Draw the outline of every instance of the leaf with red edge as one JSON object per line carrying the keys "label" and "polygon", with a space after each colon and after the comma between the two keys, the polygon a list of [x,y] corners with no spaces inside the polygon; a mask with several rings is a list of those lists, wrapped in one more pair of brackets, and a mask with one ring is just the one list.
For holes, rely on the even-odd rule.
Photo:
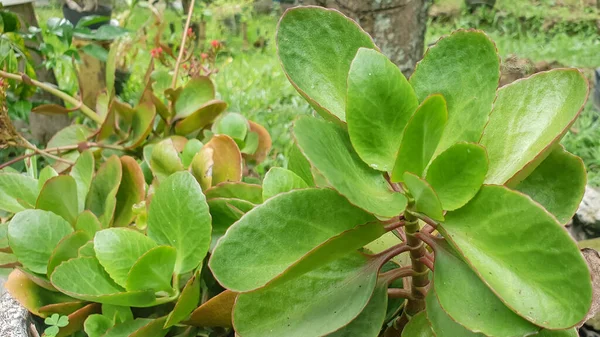
{"label": "leaf with red edge", "polygon": [[200,300],[200,278],[198,274],[196,274],[186,283],[172,312],[169,314],[165,323],[165,328],[168,328],[186,319],[197,307]]}
{"label": "leaf with red edge", "polygon": [[72,111],[62,106],[55,104],[42,104],[32,109],[31,112],[52,116],[55,115],[62,115],[67,114]]}
{"label": "leaf with red edge", "polygon": [[179,121],[175,124],[175,132],[180,135],[186,135],[209,125],[216,119],[216,117],[226,110],[227,106],[226,102],[219,100],[211,100],[190,115]]}
{"label": "leaf with red edge", "polygon": [[92,303],[68,315],[68,326],[62,327],[56,337],[65,337],[70,336],[75,333],[83,329],[85,320],[92,314],[96,314],[100,312],[100,305],[97,303]]}
{"label": "leaf with red edge", "polygon": [[269,133],[266,128],[261,125],[257,123],[252,121],[248,121],[250,126],[249,131],[258,134],[258,145],[256,150],[251,154],[244,154],[244,157],[249,160],[259,163],[265,160],[272,146],[272,139]]}
{"label": "leaf with red edge", "polygon": [[156,114],[156,109],[152,102],[142,102],[137,106],[135,107],[135,111],[132,118],[132,127],[131,131],[127,145],[130,148],[135,148],[141,145],[149,134],[151,132]]}
{"label": "leaf with red edge", "polygon": [[122,169],[122,179],[116,195],[116,203],[113,226],[117,227],[129,225],[135,217],[132,208],[134,205],[144,200],[145,194],[145,182],[143,173],[138,163],[134,158],[128,156],[124,156],[120,158]]}
{"label": "leaf with red edge", "polygon": [[59,215],[73,225],[76,221],[78,214],[78,198],[77,183],[73,177],[66,175],[61,175],[51,178],[46,182],[41,190],[36,203],[36,208],[39,209],[49,211]]}
{"label": "leaf with red edge", "polygon": [[232,327],[232,315],[234,304],[238,294],[229,290],[226,290],[212,298],[193,311],[189,319],[183,323],[201,327]]}
{"label": "leaf with red edge", "polygon": [[213,163],[212,170],[212,184],[216,185],[223,182],[237,182],[241,181],[242,175],[242,160],[241,153],[237,145],[233,139],[226,135],[215,135],[209,142],[204,145],[199,154],[212,149],[212,157]]}

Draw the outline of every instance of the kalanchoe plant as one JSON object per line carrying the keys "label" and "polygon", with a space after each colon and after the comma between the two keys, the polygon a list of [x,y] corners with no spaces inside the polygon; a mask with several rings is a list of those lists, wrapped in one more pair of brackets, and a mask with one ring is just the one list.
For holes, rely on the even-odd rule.
{"label": "kalanchoe plant", "polygon": [[288,9],[279,23],[277,39],[279,57],[289,80],[323,118],[302,117],[296,121],[293,132],[299,148],[292,152],[289,169],[272,169],[265,178],[263,192],[268,200],[242,216],[218,242],[208,264],[220,285],[238,294],[233,313],[234,328],[240,337],[385,336],[492,336],[496,337],[537,336],[577,336],[576,329],[591,313],[592,287],[589,266],[563,226],[574,213],[583,195],[587,175],[581,160],[558,145],[584,104],[588,94],[588,82],[577,69],[558,69],[535,75],[498,89],[499,59],[495,45],[482,31],[459,30],[430,48],[409,80],[383,55],[360,27],[337,11],[314,7]]}

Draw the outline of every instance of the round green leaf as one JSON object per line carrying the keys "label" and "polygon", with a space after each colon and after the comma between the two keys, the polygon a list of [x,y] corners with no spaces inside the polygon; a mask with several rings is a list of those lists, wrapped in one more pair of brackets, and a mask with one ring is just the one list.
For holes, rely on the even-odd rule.
{"label": "round green leaf", "polygon": [[111,228],[97,232],[94,238],[94,250],[97,258],[100,263],[115,282],[124,287],[126,284],[130,270],[140,257],[153,248],[157,246],[152,240],[143,234],[132,229],[124,228]]}
{"label": "round green leaf", "polygon": [[[318,246],[324,244],[330,239],[363,224],[376,220],[373,216],[352,205],[343,197],[334,191],[327,189],[303,189],[279,195],[256,207],[235,223],[219,241],[213,252],[209,265],[219,283],[229,290],[241,292],[260,288],[286,271],[290,274],[290,267],[294,267],[298,261],[304,258]],[[349,237],[344,246],[336,247],[338,251],[318,253],[323,263],[356,249],[376,238],[368,240],[367,234],[361,239],[366,241],[354,246]],[[376,233],[382,225],[370,224]]]}
{"label": "round green leaf", "polygon": [[211,235],[211,218],[205,197],[199,184],[189,172],[183,171],[174,174],[165,179],[156,190],[148,211],[148,236],[158,243],[174,247],[177,251],[177,257],[175,271],[179,274],[191,271],[199,265],[207,254],[210,245]]}
{"label": "round green leaf", "polygon": [[213,131],[216,134],[225,134],[236,140],[244,141],[248,132],[249,126],[248,120],[242,115],[238,113],[227,113],[218,120],[215,124]]}
{"label": "round green leaf", "polygon": [[514,82],[500,89],[489,121],[480,142],[487,149],[490,165],[485,183],[516,185],[528,175],[549,153],[567,131],[578,115],[587,99],[588,85],[586,78],[576,69],[556,69],[551,71],[536,74],[528,78]]}
{"label": "round green leaf", "polygon": [[412,116],[406,125],[394,167],[391,176],[392,181],[397,182],[402,181],[404,172],[410,172],[422,176],[431,159],[437,148],[447,121],[448,115],[446,103],[442,95],[432,95],[427,97]]}
{"label": "round green leaf", "polygon": [[578,329],[558,330],[549,330],[543,329],[537,334],[533,336],[538,337],[577,337],[579,336],[577,330]]}
{"label": "round green leaf", "polygon": [[116,205],[113,226],[116,227],[120,227],[129,225],[135,217],[132,209],[134,205],[144,200],[145,196],[145,182],[143,173],[141,168],[134,158],[127,156],[123,156],[120,158],[122,169],[122,180],[116,195]]}
{"label": "round green leaf", "polygon": [[263,183],[263,190],[262,197],[264,201],[276,195],[296,189],[308,188],[308,186],[304,180],[291,171],[277,167],[273,167],[266,173]]}
{"label": "round green leaf", "polygon": [[90,337],[100,337],[104,335],[113,325],[112,320],[105,316],[100,314],[93,314],[86,319],[84,323],[84,330],[86,334]]}
{"label": "round green leaf", "polygon": [[557,217],[562,224],[569,222],[577,210],[585,192],[586,178],[586,173],[583,161],[578,157],[569,153],[561,145],[550,153],[550,155],[525,179],[515,189],[528,195],[534,200],[541,204],[544,208]]}
{"label": "round green leaf", "polygon": [[332,123],[306,116],[296,121],[294,131],[299,147],[309,160],[323,175],[329,182],[336,189],[352,203],[374,214],[385,217],[390,217],[398,215],[404,211],[407,201],[404,195],[393,191],[381,173],[372,169],[365,163],[361,159],[353,148],[348,135],[342,127]]}
{"label": "round green leaf", "polygon": [[169,314],[165,323],[165,327],[168,328],[180,322],[188,317],[198,306],[200,299],[200,278],[197,276],[193,276],[186,284],[182,291],[176,304],[172,312]]}
{"label": "round green leaf", "polygon": [[318,7],[295,8],[285,12],[279,23],[276,37],[278,50],[278,56],[291,83],[298,91],[322,116],[331,120],[338,120],[345,121],[345,116],[347,75],[352,61],[360,47],[376,48],[371,38],[356,23],[337,11]]}
{"label": "round green leaf", "polygon": [[77,185],[78,213],[80,213],[84,210],[86,198],[93,178],[95,167],[95,160],[93,154],[91,150],[87,150],[82,152],[72,168],[69,174],[74,178]]}
{"label": "round green leaf", "polygon": [[426,181],[409,172],[404,172],[404,181],[410,193],[415,201],[415,210],[426,215],[435,220],[442,221],[444,220],[442,205],[436,193]]}
{"label": "round green leaf", "polygon": [[202,76],[193,78],[188,82],[178,96],[175,106],[176,116],[179,118],[183,118],[192,114],[205,104],[207,102],[215,98],[215,90],[213,82],[207,77]]}
{"label": "round green leaf", "polygon": [[240,336],[249,337],[279,336],[294,337],[321,336],[335,331],[349,323],[361,313],[371,298],[376,285],[378,264],[357,252],[353,252],[347,255],[322,266],[287,282],[272,285],[252,292],[239,294],[234,309],[233,318],[235,330]]}
{"label": "round green leaf", "polygon": [[207,199],[220,198],[232,198],[244,200],[254,204],[258,204],[262,203],[262,186],[255,184],[250,184],[242,182],[223,182],[206,190],[205,193]]}
{"label": "round green leaf", "polygon": [[179,156],[179,154],[171,138],[168,138],[155,145],[151,150],[150,162],[149,163],[153,173],[158,180],[160,182],[167,177],[172,174],[179,171],[183,171],[184,167]]}
{"label": "round green leaf", "polygon": [[32,208],[35,206],[38,193],[37,181],[29,176],[15,173],[0,173],[0,209],[6,211],[16,213],[26,209],[27,208]]}
{"label": "round green leaf", "polygon": [[62,129],[53,136],[48,142],[46,147],[49,148],[59,147],[71,145],[75,145],[88,139],[93,136],[95,132],[91,129],[83,125],[79,124],[73,124]]}
{"label": "round green leaf", "polygon": [[450,240],[467,262],[479,276],[505,304],[522,317],[539,326],[552,329],[563,329],[571,327],[583,320],[591,306],[592,292],[590,273],[586,263],[573,240],[556,219],[527,196],[500,186],[491,186],[485,185],[475,197],[464,207],[446,214],[446,222],[437,228],[445,237]]}
{"label": "round green leaf", "polygon": [[470,331],[452,319],[441,307],[434,290],[430,289],[425,299],[426,301],[426,311],[427,319],[431,325],[431,329],[436,337],[486,337],[483,334]]}
{"label": "round green leaf", "polygon": [[434,159],[427,171],[426,179],[437,194],[442,204],[443,210],[454,210],[464,205],[473,198],[483,183],[488,167],[487,155],[485,149],[480,145],[468,143],[457,143],[447,149]]}
{"label": "round green leaf", "polygon": [[398,67],[385,56],[377,51],[372,49],[360,48],[351,64],[348,76],[346,115],[349,136],[356,151],[362,159],[373,168],[382,171],[391,171],[397,156],[401,141],[405,126],[419,104],[414,91]]}
{"label": "round green leaf", "polygon": [[86,210],[79,215],[76,222],[74,227],[76,231],[82,231],[88,233],[89,237],[92,238],[94,237],[95,233],[101,230],[101,225],[98,220],[92,212],[88,210]]}
{"label": "round green leaf", "polygon": [[181,154],[181,158],[183,165],[185,168],[189,167],[191,163],[193,158],[200,150],[203,146],[203,143],[197,139],[193,138],[188,141],[185,146]]}
{"label": "round green leaf", "polygon": [[402,332],[402,337],[434,337],[433,331],[432,331],[428,320],[425,311],[421,311],[410,319],[410,320]]}
{"label": "round green leaf", "polygon": [[[41,190],[46,182],[51,178],[58,176],[58,174],[55,169],[51,167],[53,166],[46,166],[40,171],[38,179],[38,190]],[[75,169],[75,166],[72,168]],[[91,182],[91,177],[90,180]]]}
{"label": "round green leaf", "polygon": [[79,213],[78,210],[78,204],[77,185],[75,179],[67,175],[62,175],[49,179],[44,185],[37,199],[36,208],[52,212],[59,215],[70,223],[74,224]]}
{"label": "round green leaf", "polygon": [[426,97],[432,94],[440,94],[446,99],[448,110],[448,121],[436,153],[440,153],[455,143],[460,141],[473,142],[478,142],[485,126],[495,98],[500,75],[500,62],[495,45],[483,32],[471,30],[459,30],[439,40],[433,47],[429,48],[421,61],[417,64],[416,68],[409,81],[414,89],[418,99],[422,102]]}
{"label": "round green leaf", "polygon": [[220,114],[226,110],[227,106],[226,102],[219,100],[211,100],[203,105],[190,115],[181,120],[175,124],[175,130],[178,135],[186,135],[195,131],[203,128],[212,123]]}
{"label": "round green leaf", "polygon": [[54,249],[63,238],[73,232],[71,225],[61,217],[51,212],[40,210],[26,210],[16,214],[9,223],[8,230],[8,238],[11,249],[23,266],[36,273],[42,274],[46,274],[48,262]]}
{"label": "round green leaf", "polygon": [[150,289],[156,292],[163,291],[168,292],[172,290],[171,283],[172,275],[174,270],[176,258],[176,250],[169,246],[159,246],[151,249],[144,253],[131,267],[128,273],[125,285],[127,291],[145,290]]}
{"label": "round green leaf", "polygon": [[86,208],[92,211],[98,218],[103,227],[106,228],[111,224],[116,204],[116,195],[121,181],[122,171],[121,162],[117,156],[113,155],[100,167],[92,181],[86,201]]}
{"label": "round green leaf", "polygon": [[72,258],[76,258],[78,255],[79,248],[91,240],[92,237],[87,233],[83,231],[76,231],[66,236],[61,240],[53,251],[49,259],[47,271],[47,275],[51,275],[56,267],[63,262],[68,260]]}

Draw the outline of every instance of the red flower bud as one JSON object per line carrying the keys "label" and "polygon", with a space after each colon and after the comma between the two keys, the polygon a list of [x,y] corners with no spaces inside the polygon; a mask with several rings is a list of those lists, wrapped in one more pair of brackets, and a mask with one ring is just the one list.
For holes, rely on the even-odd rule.
{"label": "red flower bud", "polygon": [[212,47],[216,49],[217,48],[220,46],[220,42],[217,40],[212,40],[211,43]]}
{"label": "red flower bud", "polygon": [[154,58],[159,58],[163,51],[161,47],[159,47],[151,50],[151,56]]}
{"label": "red flower bud", "polygon": [[207,59],[208,58],[208,54],[204,53],[202,53],[201,56],[202,59]]}

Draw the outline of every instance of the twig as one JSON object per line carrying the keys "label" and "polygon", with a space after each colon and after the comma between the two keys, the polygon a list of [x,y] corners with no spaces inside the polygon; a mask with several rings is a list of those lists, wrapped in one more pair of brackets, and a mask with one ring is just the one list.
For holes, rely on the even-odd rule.
{"label": "twig", "polygon": [[434,228],[434,227],[428,224],[427,223],[420,231],[420,232],[430,234],[437,229]]}
{"label": "twig", "polygon": [[40,337],[34,324],[32,322],[29,327],[29,329],[32,335],[32,337]]}
{"label": "twig", "polygon": [[190,26],[191,19],[195,3],[195,0],[191,0],[190,5],[188,10],[188,14],[180,46],[179,54],[175,66],[171,87],[174,89],[176,88],[177,80],[180,66],[183,59],[184,54],[185,50],[185,45],[187,38],[187,32]]}

